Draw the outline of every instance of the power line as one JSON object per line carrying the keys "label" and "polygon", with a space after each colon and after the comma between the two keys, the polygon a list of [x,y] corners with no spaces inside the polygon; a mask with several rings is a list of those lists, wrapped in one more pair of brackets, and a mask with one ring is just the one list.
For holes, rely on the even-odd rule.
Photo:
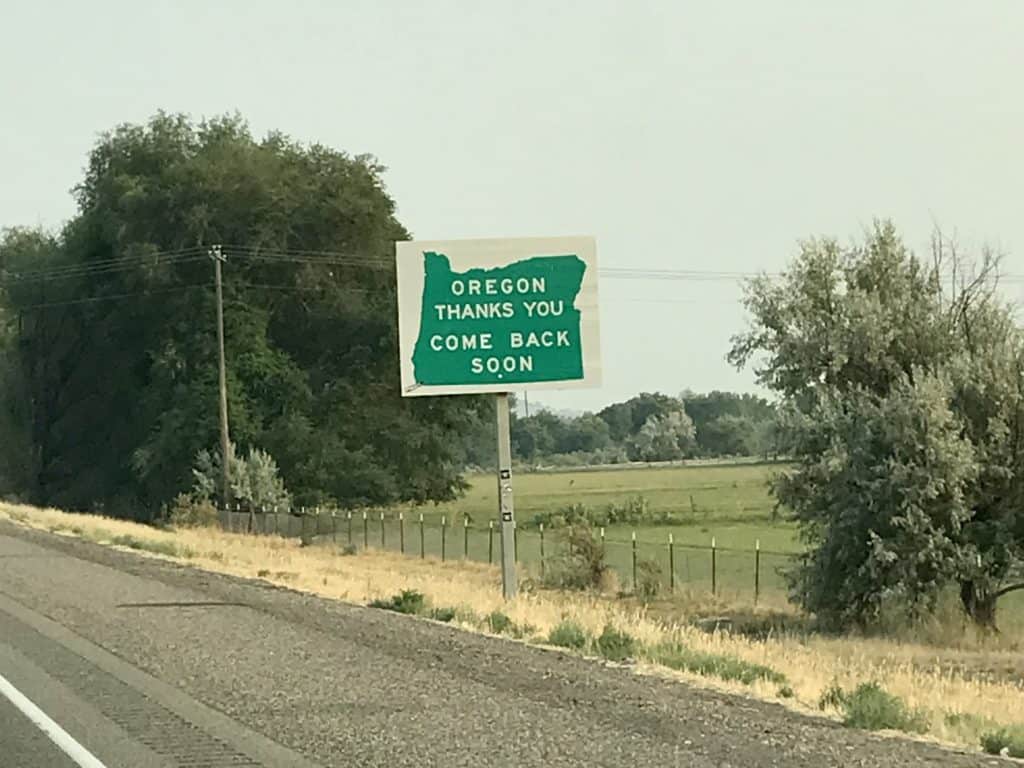
{"label": "power line", "polygon": [[[131,269],[155,260],[155,265],[188,263],[205,259],[205,251],[199,246],[188,248],[93,261],[79,265],[69,265],[19,274],[0,279],[0,284],[109,274]],[[297,263],[315,265],[347,267],[361,267],[386,271],[393,270],[393,262],[385,257],[375,257],[360,253],[330,250],[265,248],[257,246],[226,245],[221,248],[227,254],[237,256],[242,262]],[[734,282],[760,277],[775,279],[782,277],[782,273],[717,270],[633,268],[607,267],[600,270],[602,277],[616,280],[705,282],[710,281]],[[1017,282],[1024,280],[1024,275],[1005,274],[997,277],[1003,282]],[[952,280],[952,274],[943,278]]]}
{"label": "power line", "polygon": [[198,260],[204,257],[197,255],[199,248],[191,248],[174,251],[159,252],[90,261],[79,264],[40,269],[23,272],[8,272],[6,276],[0,278],[0,284],[8,284],[68,278],[120,271],[134,268],[155,260],[154,266]]}
{"label": "power line", "polygon": [[106,295],[39,303],[16,307],[17,311],[25,311],[96,303],[156,295],[167,294],[183,291],[193,288],[205,288],[210,287],[205,283],[195,283],[176,286],[165,288]]}

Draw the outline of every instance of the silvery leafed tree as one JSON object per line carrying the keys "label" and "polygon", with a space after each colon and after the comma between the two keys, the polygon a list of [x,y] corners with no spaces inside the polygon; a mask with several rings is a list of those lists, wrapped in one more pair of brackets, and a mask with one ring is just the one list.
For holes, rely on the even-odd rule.
{"label": "silvery leafed tree", "polygon": [[832,240],[809,240],[781,278],[758,278],[747,285],[745,304],[753,320],[748,331],[736,337],[729,357],[738,366],[754,365],[759,382],[781,398],[780,439],[794,462],[774,483],[774,494],[799,524],[810,553],[802,566],[789,576],[798,601],[832,625],[841,626],[876,623],[889,611],[928,612],[944,591],[956,591],[967,614],[980,626],[995,629],[998,598],[1024,586],[1024,337],[997,289],[998,260],[988,253],[971,262],[938,235],[927,260],[910,253],[890,223],[878,224],[859,245],[844,248]]}

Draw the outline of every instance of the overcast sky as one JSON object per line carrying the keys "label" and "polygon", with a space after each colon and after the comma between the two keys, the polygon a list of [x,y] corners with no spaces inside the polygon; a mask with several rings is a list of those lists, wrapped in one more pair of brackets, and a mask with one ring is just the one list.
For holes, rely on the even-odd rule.
{"label": "overcast sky", "polygon": [[[158,109],[208,116],[238,110],[258,135],[272,129],[355,153],[372,152],[389,168],[386,179],[403,223],[419,238],[594,234],[604,267],[752,272],[780,270],[795,253],[798,238],[822,234],[852,239],[876,217],[893,217],[913,247],[925,250],[933,221],[956,231],[967,246],[991,242],[1007,253],[1006,271],[1024,274],[1024,1],[988,0],[718,2],[410,0],[138,2],[56,2],[3,0],[0,18],[0,225],[58,224],[74,213],[69,192],[98,133],[124,121],[144,121]],[[638,281],[604,278],[601,283],[604,385],[600,390],[537,394],[535,398],[559,408],[594,408],[642,390],[755,389],[751,372],[734,372],[724,360],[729,338],[746,325],[735,280]]]}

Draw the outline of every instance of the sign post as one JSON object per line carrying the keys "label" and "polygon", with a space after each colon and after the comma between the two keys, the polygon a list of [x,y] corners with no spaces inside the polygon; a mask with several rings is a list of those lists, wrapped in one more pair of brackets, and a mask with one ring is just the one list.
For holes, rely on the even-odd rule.
{"label": "sign post", "polygon": [[565,237],[437,241],[404,241],[396,243],[399,320],[401,386],[403,396],[494,394],[496,398],[498,453],[498,512],[500,525],[503,593],[507,600],[517,595],[514,509],[512,483],[510,390],[589,388],[601,383],[596,246],[592,237]]}
{"label": "sign post", "polygon": [[515,566],[515,526],[513,492],[511,477],[512,467],[509,394],[497,394],[496,399],[498,451],[498,484],[499,514],[501,530],[501,562],[503,597],[507,600],[513,599],[517,593],[517,576]]}

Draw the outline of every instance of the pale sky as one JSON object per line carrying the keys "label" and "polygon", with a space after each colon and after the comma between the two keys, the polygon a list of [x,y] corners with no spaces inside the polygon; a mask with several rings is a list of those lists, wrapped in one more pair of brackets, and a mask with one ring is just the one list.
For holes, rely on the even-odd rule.
{"label": "pale sky", "polygon": [[[750,272],[781,269],[807,235],[857,236],[875,217],[892,217],[913,247],[925,251],[933,222],[958,232],[964,245],[994,244],[1007,254],[1006,271],[1024,275],[1024,3],[1019,0],[925,0],[722,2],[412,0],[59,2],[0,0],[0,225],[58,225],[74,213],[70,191],[98,134],[120,122],[142,122],[159,109],[205,117],[238,110],[259,136],[271,129],[354,153],[374,153],[389,169],[385,178],[404,224],[421,239],[594,234],[602,267]],[[735,280],[627,280],[601,280],[604,387],[532,396],[557,408],[595,408],[643,390],[754,390],[753,374],[733,371],[724,360],[730,337],[746,325]]]}

